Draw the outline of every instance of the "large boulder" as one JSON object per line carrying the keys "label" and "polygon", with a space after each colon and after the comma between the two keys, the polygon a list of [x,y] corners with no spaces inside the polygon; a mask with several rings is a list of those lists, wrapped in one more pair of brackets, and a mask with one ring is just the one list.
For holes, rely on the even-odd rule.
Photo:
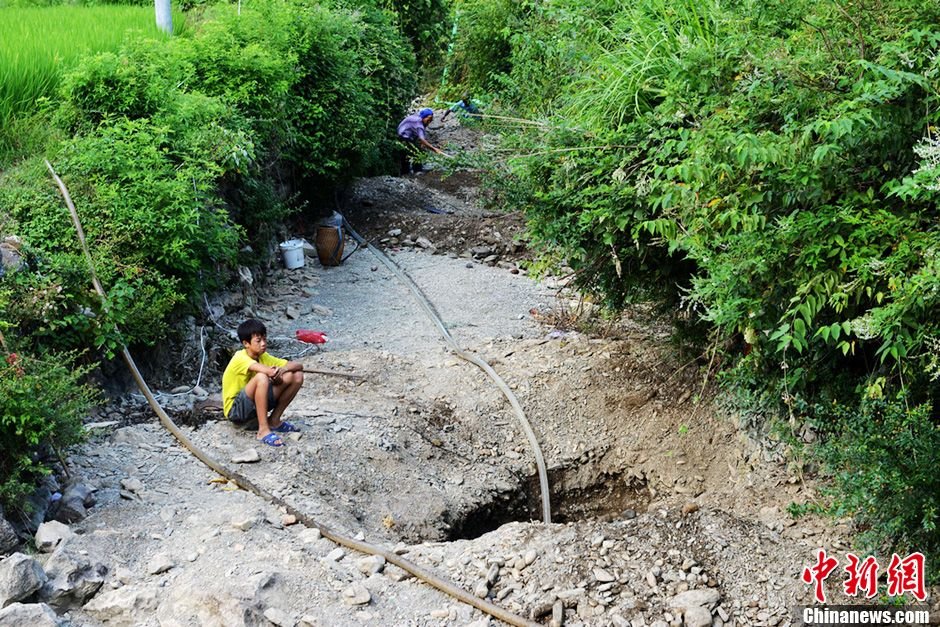
{"label": "large boulder", "polygon": [[157,592],[154,587],[148,586],[129,585],[123,587],[98,594],[83,607],[84,611],[101,621],[115,627],[126,626],[130,627],[144,623],[157,607]]}
{"label": "large boulder", "polygon": [[0,609],[19,601],[26,599],[41,588],[48,578],[40,564],[34,559],[21,553],[16,553],[0,561]]}
{"label": "large boulder", "polygon": [[44,553],[51,553],[61,545],[75,535],[67,525],[57,521],[49,521],[40,525],[33,539],[38,550]]}
{"label": "large boulder", "polygon": [[25,265],[21,251],[22,242],[17,236],[6,236],[0,243],[0,277],[7,273],[22,269]]}
{"label": "large boulder", "polygon": [[107,572],[107,567],[88,556],[82,555],[70,549],[67,545],[62,545],[52,554],[44,567],[49,580],[40,589],[40,598],[54,608],[64,610],[80,606],[98,591],[104,582]]}
{"label": "large boulder", "polygon": [[75,483],[68,487],[58,502],[53,515],[56,520],[65,523],[73,523],[81,520],[87,515],[87,508],[92,507],[95,503],[92,489],[85,485],[80,483]]}
{"label": "large boulder", "polygon": [[15,530],[12,525],[5,517],[2,507],[0,507],[0,555],[10,554],[19,546],[20,542]]}
{"label": "large boulder", "polygon": [[52,609],[44,603],[30,604],[15,603],[0,610],[0,625],[7,627],[63,627],[68,624],[60,619]]}
{"label": "large boulder", "polygon": [[53,495],[59,491],[59,484],[53,476],[49,475],[44,478],[41,485],[28,497],[23,511],[28,513],[23,515],[19,520],[12,522],[20,537],[29,537],[33,535],[41,524],[46,520],[46,515],[53,500]]}
{"label": "large boulder", "polygon": [[261,573],[243,581],[194,589],[190,582],[177,580],[172,590],[157,612],[157,617],[161,624],[197,624],[203,627],[269,627],[271,622],[263,615],[266,609],[272,607],[286,607],[290,601],[289,593],[284,583],[284,578],[274,573]]}

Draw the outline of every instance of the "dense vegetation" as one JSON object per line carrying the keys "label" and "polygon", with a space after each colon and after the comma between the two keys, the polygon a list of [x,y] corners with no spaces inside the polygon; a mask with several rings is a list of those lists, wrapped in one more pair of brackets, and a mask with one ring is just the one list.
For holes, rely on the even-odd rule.
{"label": "dense vegetation", "polygon": [[830,512],[855,515],[867,546],[938,554],[940,506],[938,389],[940,342],[940,4],[912,1],[704,0],[572,1],[456,0],[458,32],[448,71],[477,93],[488,92],[501,113],[535,122],[503,127],[505,145],[517,156],[499,161],[493,180],[502,182],[503,201],[526,212],[533,242],[546,265],[565,259],[581,283],[614,309],[635,300],[655,300],[699,331],[707,363],[717,363],[745,421],[764,426],[774,423],[793,446],[795,465],[800,465],[807,433],[824,436],[812,452],[820,456],[834,487]]}
{"label": "dense vegetation", "polygon": [[[138,37],[143,33],[153,39],[161,36],[155,25],[152,7],[112,6],[79,7],[75,6],[4,8],[0,25],[0,155],[9,154],[23,148],[31,133],[31,123],[21,120],[44,98],[54,97],[62,67],[72,66],[91,53],[117,49],[127,36]],[[183,24],[178,15],[177,24]],[[0,164],[6,160],[0,156]]]}
{"label": "dense vegetation", "polygon": [[[543,268],[563,262],[575,268],[581,285],[614,309],[636,300],[658,302],[702,348],[708,377],[716,365],[744,423],[768,427],[792,444],[794,470],[810,470],[812,453],[832,480],[830,512],[855,515],[868,548],[938,552],[940,504],[938,386],[940,375],[940,136],[940,5],[910,0],[728,0],[638,0],[630,4],[608,0],[272,0],[235,6],[193,0],[189,27],[172,39],[140,32],[98,44],[75,44],[57,73],[38,63],[24,67],[0,53],[1,83],[0,236],[17,234],[23,265],[0,278],[0,502],[11,505],[45,467],[43,448],[63,446],[79,437],[78,421],[95,397],[80,375],[121,342],[152,344],[167,334],[167,323],[228,274],[245,242],[265,251],[276,224],[292,212],[291,190],[327,193],[337,181],[382,167],[390,149],[393,125],[414,93],[416,56],[427,73],[445,47],[450,8],[454,26],[443,97],[469,90],[502,116],[503,158],[484,158],[506,206],[524,209]],[[103,307],[92,294],[67,214],[40,158],[51,159],[75,196],[109,300]],[[26,49],[4,30],[0,48]]]}
{"label": "dense vegetation", "polygon": [[[80,377],[102,357],[112,355],[121,343],[149,346],[165,337],[174,315],[197,310],[203,293],[227,281],[236,263],[259,264],[259,252],[237,258],[245,243],[264,254],[280,222],[302,208],[291,202],[297,190],[318,190],[325,196],[341,180],[385,166],[394,136],[393,129],[415,90],[414,52],[399,30],[395,13],[366,2],[337,5],[299,0],[269,0],[241,5],[201,5],[195,22],[174,38],[140,33],[66,63],[64,73],[48,80],[59,87],[17,122],[30,141],[17,143],[0,161],[11,165],[0,176],[0,237],[19,236],[6,244],[7,253],[22,259],[0,275],[0,451],[0,504],[14,506],[34,475],[47,469],[43,447],[66,445],[80,435],[80,423],[95,395]],[[108,301],[104,306],[96,297],[65,206],[43,162],[47,156],[66,183],[77,206]],[[50,14],[81,12],[83,7],[42,8]],[[35,94],[23,88],[13,101],[28,101]],[[47,71],[37,64],[37,76]]]}

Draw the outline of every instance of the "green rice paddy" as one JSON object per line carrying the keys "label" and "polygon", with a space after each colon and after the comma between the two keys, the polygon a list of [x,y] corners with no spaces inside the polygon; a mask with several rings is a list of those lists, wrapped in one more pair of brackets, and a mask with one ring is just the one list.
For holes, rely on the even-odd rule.
{"label": "green rice paddy", "polygon": [[[0,8],[0,129],[6,128],[13,119],[34,110],[41,97],[54,97],[61,74],[85,55],[118,49],[127,36],[152,38],[166,36],[156,28],[153,6],[136,6],[114,5],[85,7],[64,5],[48,7],[12,7]],[[174,12],[174,25],[182,24],[182,15]],[[0,130],[0,140],[4,133]]]}

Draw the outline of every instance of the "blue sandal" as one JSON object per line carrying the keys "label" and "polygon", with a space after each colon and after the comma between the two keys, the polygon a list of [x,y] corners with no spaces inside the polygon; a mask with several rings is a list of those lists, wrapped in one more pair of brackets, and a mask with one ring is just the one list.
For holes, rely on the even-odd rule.
{"label": "blue sandal", "polygon": [[272,428],[272,431],[279,433],[283,433],[300,432],[300,429],[291,423],[287,421],[282,421],[278,427]]}
{"label": "blue sandal", "polygon": [[276,447],[281,447],[285,445],[283,441],[278,434],[272,432],[263,437],[260,441],[269,446]]}

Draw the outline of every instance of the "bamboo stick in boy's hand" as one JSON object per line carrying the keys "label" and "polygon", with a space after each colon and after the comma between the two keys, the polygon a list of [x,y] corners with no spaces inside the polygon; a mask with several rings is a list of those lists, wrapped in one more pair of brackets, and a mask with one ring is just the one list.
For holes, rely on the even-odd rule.
{"label": "bamboo stick in boy's hand", "polygon": [[303,372],[309,374],[318,374],[332,376],[336,376],[359,380],[360,379],[364,379],[364,376],[350,373],[309,368],[304,367]]}

